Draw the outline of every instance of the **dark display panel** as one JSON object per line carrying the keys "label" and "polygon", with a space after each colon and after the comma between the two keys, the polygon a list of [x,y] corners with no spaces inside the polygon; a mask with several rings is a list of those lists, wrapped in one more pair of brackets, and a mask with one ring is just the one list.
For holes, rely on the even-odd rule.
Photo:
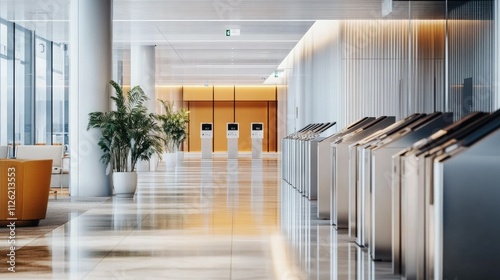
{"label": "dark display panel", "polygon": [[231,124],[227,124],[227,130],[232,131],[238,131],[238,124],[234,123],[229,123]]}
{"label": "dark display panel", "polygon": [[263,129],[263,124],[254,124],[256,123],[252,124],[252,130],[257,131],[262,131]]}
{"label": "dark display panel", "polygon": [[212,128],[212,124],[208,123],[203,123],[202,126],[202,131],[210,131],[214,130]]}

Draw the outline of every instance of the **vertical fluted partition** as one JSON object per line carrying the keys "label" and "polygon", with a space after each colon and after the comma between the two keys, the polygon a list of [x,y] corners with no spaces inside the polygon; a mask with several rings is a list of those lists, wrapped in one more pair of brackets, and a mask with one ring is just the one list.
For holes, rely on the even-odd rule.
{"label": "vertical fluted partition", "polygon": [[[448,51],[449,83],[448,88],[450,110],[454,112],[456,120],[473,111],[491,111],[495,109],[495,89],[494,84],[495,62],[494,23],[493,19],[494,7],[494,1],[462,1],[457,4],[449,4],[448,11],[447,30],[449,46]],[[472,87],[463,84],[465,79],[472,79]]]}
{"label": "vertical fluted partition", "polygon": [[345,71],[344,90],[346,97],[346,120],[350,122],[365,116],[394,115],[398,118],[417,112],[431,112],[444,109],[444,42],[445,22],[441,20],[424,21],[388,20],[369,21],[344,21],[342,30],[344,39],[343,56],[343,62]]}
{"label": "vertical fluted partition", "polygon": [[407,90],[405,81],[408,69],[407,60],[408,21],[361,20],[363,21],[343,21],[342,26],[343,48],[342,62],[345,74],[344,83],[344,89],[346,109],[345,118],[348,123],[365,116],[394,115],[400,117],[406,114],[406,106],[399,106],[407,103]]}
{"label": "vertical fluted partition", "polygon": [[445,53],[445,20],[418,21],[400,20],[350,20],[348,21],[317,21],[287,57],[281,67],[285,69],[287,85],[287,126],[290,133],[310,123],[317,122],[336,121],[340,128],[360,118],[367,116],[393,115],[401,118],[415,112],[424,112],[443,111],[445,107],[444,63]]}
{"label": "vertical fluted partition", "polygon": [[407,114],[421,112],[428,113],[436,111],[445,111],[445,77],[445,21],[441,20],[430,21],[426,20],[412,21],[409,23],[409,43],[411,46],[409,49],[409,60],[411,65],[409,68],[409,83],[408,88],[409,103],[411,111],[406,112]]}
{"label": "vertical fluted partition", "polygon": [[447,19],[429,20],[416,19],[398,20],[363,20],[317,21],[279,67],[285,69],[287,121],[288,134],[310,123],[336,121],[338,129],[362,117],[368,116],[395,115],[398,119],[414,113],[428,113],[436,111],[452,111],[457,120],[472,111],[492,111],[500,107],[500,99],[495,89],[495,75],[500,76],[495,61],[500,61],[495,48],[495,33],[500,33],[493,20],[494,1],[458,1],[449,3]]}

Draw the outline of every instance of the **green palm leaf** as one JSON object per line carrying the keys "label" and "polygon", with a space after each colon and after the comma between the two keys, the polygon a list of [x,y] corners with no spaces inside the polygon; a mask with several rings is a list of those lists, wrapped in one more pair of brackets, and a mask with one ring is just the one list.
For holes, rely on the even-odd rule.
{"label": "green palm leaf", "polygon": [[89,121],[87,129],[100,129],[101,135],[98,145],[103,152],[101,162],[108,166],[107,169],[121,172],[134,171],[138,160],[149,160],[155,154],[160,155],[162,152],[162,140],[159,134],[160,128],[156,122],[156,116],[153,114],[148,114],[148,110],[145,104],[149,98],[139,86],[133,87],[125,96],[121,86],[113,81],[109,81],[116,93],[111,99],[115,106],[113,111],[105,112],[93,112],[89,114]]}

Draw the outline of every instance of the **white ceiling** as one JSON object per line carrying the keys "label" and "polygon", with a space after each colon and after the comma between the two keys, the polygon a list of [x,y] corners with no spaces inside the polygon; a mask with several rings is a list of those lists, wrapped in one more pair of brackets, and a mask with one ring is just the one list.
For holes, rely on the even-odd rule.
{"label": "white ceiling", "polygon": [[[316,20],[334,19],[381,19],[381,0],[189,0],[114,0],[114,37],[116,58],[123,60],[124,70],[124,81],[129,81],[130,46],[134,44],[156,45],[157,69],[156,83],[160,85],[201,84],[261,84],[276,68]],[[69,38],[69,0],[0,0],[0,17],[13,21],[35,31],[42,36],[57,42],[67,42]],[[419,1],[412,3],[411,18],[438,18],[443,16],[444,1]],[[393,11],[388,18],[408,18],[408,1],[400,1],[393,4]],[[225,29],[241,29],[241,37],[225,37]]]}

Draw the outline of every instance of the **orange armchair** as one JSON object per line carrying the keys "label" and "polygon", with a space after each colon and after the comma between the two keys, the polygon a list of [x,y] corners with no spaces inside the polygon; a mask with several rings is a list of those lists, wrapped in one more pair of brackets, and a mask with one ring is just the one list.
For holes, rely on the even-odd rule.
{"label": "orange armchair", "polygon": [[[21,226],[34,226],[38,225],[40,219],[45,219],[46,215],[52,170],[52,160],[28,160],[6,159],[0,159],[0,197],[2,206],[0,210],[0,225],[6,225],[13,221],[8,219],[15,219],[16,225]],[[12,200],[16,202],[8,202]]]}

